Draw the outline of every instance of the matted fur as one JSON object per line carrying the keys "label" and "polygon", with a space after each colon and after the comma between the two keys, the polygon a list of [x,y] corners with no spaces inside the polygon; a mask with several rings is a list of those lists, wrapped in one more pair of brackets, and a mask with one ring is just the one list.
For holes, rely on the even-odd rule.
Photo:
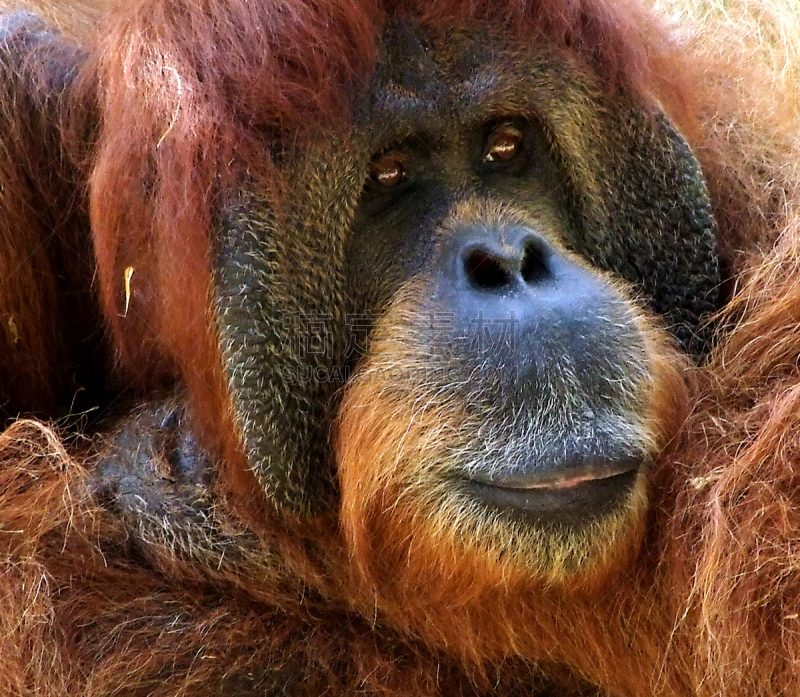
{"label": "matted fur", "polygon": [[[529,6],[524,3],[394,3],[438,22],[499,15],[521,32],[535,31],[569,44],[602,69],[607,81],[658,98],[683,129],[706,168],[724,252],[739,277],[718,344],[689,382],[693,413],[649,480],[652,500],[643,547],[621,551],[614,574],[569,588],[556,584],[529,585],[498,568],[484,572],[445,549],[453,582],[435,607],[404,585],[384,586],[378,604],[364,590],[363,559],[352,559],[333,517],[303,523],[267,515],[255,530],[220,503],[219,525],[239,557],[190,560],[157,538],[144,551],[114,517],[100,507],[87,479],[89,443],[63,443],[51,427],[32,421],[18,421],[0,437],[0,588],[0,693],[27,695],[229,695],[280,683],[290,695],[528,695],[547,672],[555,694],[579,694],[581,677],[609,695],[697,695],[770,696],[800,692],[800,275],[800,222],[797,216],[797,76],[786,67],[786,58],[796,59],[797,29],[779,7],[729,8],[725,16],[687,17],[674,29],[681,41],[662,41],[661,22],[619,2],[552,1]],[[148,368],[142,382],[179,369],[200,408],[210,442],[228,437],[214,432],[226,403],[208,320],[208,228],[219,176],[234,182],[253,156],[250,127],[296,133],[310,110],[331,128],[346,105],[329,84],[355,85],[370,67],[379,6],[357,2],[289,3],[295,12],[269,13],[258,2],[202,2],[181,2],[128,2],[108,24],[83,76],[82,90],[102,94],[103,134],[91,162],[91,206],[106,313],[130,371]],[[0,224],[16,230],[36,219],[14,205],[13,194],[28,195],[20,181],[4,171]],[[216,18],[194,30],[208,34],[207,54],[187,52],[185,16]],[[39,327],[36,312],[22,310],[14,327],[26,337]],[[476,617],[464,612],[483,593],[497,612]],[[134,268],[130,312],[125,316],[124,270]],[[250,173],[281,185],[269,163]],[[19,297],[39,289],[23,278]],[[49,361],[55,346],[31,349]],[[226,52],[217,51],[219,33],[228,38]],[[759,38],[748,26],[778,32]],[[158,143],[156,158],[145,156],[151,143]]]}

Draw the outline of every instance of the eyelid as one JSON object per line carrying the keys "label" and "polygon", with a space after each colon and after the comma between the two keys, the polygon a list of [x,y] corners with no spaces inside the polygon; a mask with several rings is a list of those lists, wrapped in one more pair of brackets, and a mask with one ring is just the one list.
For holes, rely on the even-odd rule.
{"label": "eyelid", "polygon": [[[496,172],[502,172],[510,174],[523,170],[529,161],[529,146],[530,122],[524,117],[503,115],[484,123],[482,140],[480,148],[480,160],[487,173]],[[513,140],[513,146],[507,156],[492,156],[494,138],[500,137],[504,130],[511,131],[506,135]]]}
{"label": "eyelid", "polygon": [[[408,165],[409,159],[408,153],[392,149],[388,149],[375,155],[372,159],[369,166],[367,183],[376,189],[380,190],[389,191],[399,186],[409,179]],[[394,182],[384,182],[379,179],[383,171],[388,172],[395,165],[399,171],[399,178]],[[384,165],[385,169],[381,171]]]}
{"label": "eyelid", "polygon": [[488,147],[491,143],[492,138],[505,131],[518,135],[520,143],[524,141],[525,133],[525,125],[518,120],[512,119],[505,119],[494,123],[488,128],[485,137],[485,143]]}

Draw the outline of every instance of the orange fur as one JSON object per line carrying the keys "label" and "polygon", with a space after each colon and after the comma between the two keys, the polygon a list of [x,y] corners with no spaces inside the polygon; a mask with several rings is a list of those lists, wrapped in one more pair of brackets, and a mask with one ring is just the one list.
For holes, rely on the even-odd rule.
{"label": "orange fur", "polygon": [[[60,199],[63,184],[87,176],[100,294],[107,325],[124,368],[142,389],[179,379],[187,385],[206,444],[228,455],[210,515],[230,547],[204,562],[176,551],[164,531],[139,538],[103,507],[87,476],[102,442],[63,442],[51,426],[19,420],[0,436],[0,690],[5,694],[161,695],[258,693],[277,683],[290,695],[526,695],[539,686],[560,694],[769,697],[800,692],[800,443],[796,425],[800,417],[800,221],[796,215],[798,92],[768,51],[760,53],[725,23],[672,29],[634,4],[583,0],[365,3],[345,0],[269,4],[242,0],[136,0],[75,31],[77,45],[90,56],[68,100],[54,150],[43,152],[17,113],[16,93],[4,95],[3,119],[14,126],[14,150],[0,155],[0,270],[6,282],[0,294],[6,360],[0,378],[11,380],[28,364],[19,389],[38,407],[53,399],[62,361],[58,306],[50,255],[22,264],[63,216],[75,236],[87,225],[80,202]],[[260,500],[238,451],[208,309],[212,209],[222,183],[237,182],[247,173],[281,191],[280,177],[254,133],[273,132],[303,139],[309,112],[323,129],[336,129],[347,116],[346,92],[369,72],[382,10],[413,13],[434,24],[503,18],[514,31],[568,45],[601,71],[609,90],[619,86],[662,103],[690,140],[708,176],[725,258],[738,275],[723,334],[708,361],[683,383],[657,330],[648,333],[655,377],[646,418],[657,441],[676,436],[648,476],[650,503],[606,550],[593,575],[533,577],[525,559],[500,558],[490,543],[468,546],[438,533],[442,518],[420,514],[417,501],[397,486],[436,502],[406,458],[407,452],[436,453],[455,425],[470,423],[444,399],[420,408],[364,372],[348,393],[338,424],[342,511],[305,522],[279,516]],[[97,100],[103,127],[89,157],[81,144],[86,134],[70,109]],[[386,341],[368,366],[380,372],[402,363],[402,346]],[[26,179],[30,167],[54,171],[54,180]],[[126,268],[134,268],[129,299],[123,282]],[[58,212],[55,221],[39,218],[37,208]],[[192,18],[195,39],[184,29]]]}

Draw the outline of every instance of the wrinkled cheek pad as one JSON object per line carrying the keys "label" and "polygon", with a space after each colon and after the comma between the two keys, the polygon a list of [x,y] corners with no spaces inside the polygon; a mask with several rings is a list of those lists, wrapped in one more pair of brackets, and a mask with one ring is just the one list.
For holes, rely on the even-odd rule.
{"label": "wrinkled cheek pad", "polygon": [[586,166],[582,172],[570,171],[571,163],[563,157],[573,189],[571,204],[578,213],[571,245],[598,267],[611,272],[632,283],[641,293],[643,301],[664,320],[665,325],[686,351],[698,357],[708,351],[713,330],[708,320],[723,304],[716,226],[703,174],[691,149],[664,114],[626,107],[624,102],[599,118],[610,120],[609,127],[601,129],[602,137],[587,143],[588,157],[601,168],[594,175],[592,185],[587,185]]}

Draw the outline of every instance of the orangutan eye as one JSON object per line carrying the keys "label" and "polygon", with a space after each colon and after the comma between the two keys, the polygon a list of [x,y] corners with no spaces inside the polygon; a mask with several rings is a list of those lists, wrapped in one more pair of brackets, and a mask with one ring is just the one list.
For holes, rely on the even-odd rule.
{"label": "orangutan eye", "polygon": [[484,161],[490,163],[500,163],[509,161],[516,157],[523,148],[524,134],[518,123],[513,121],[504,121],[495,126],[489,133],[486,142],[484,153]]}
{"label": "orangutan eye", "polygon": [[386,189],[394,187],[405,181],[408,177],[406,169],[406,159],[402,154],[395,152],[390,152],[380,156],[371,163],[369,174],[371,182],[381,187]]}

